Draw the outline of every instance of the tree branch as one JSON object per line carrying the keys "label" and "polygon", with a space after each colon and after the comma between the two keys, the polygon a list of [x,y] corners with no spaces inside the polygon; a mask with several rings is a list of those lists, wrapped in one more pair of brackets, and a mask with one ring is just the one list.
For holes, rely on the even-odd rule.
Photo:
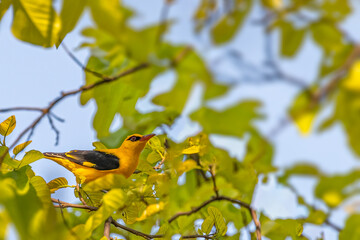
{"label": "tree branch", "polygon": [[104,227],[104,236],[109,240],[110,240],[110,231],[112,219],[110,216],[105,222]]}

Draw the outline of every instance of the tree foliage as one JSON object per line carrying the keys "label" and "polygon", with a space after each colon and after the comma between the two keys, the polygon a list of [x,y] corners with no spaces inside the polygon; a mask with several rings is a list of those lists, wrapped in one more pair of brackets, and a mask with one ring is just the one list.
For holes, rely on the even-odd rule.
{"label": "tree foliage", "polygon": [[[155,24],[136,28],[129,23],[137,12],[118,0],[99,1],[95,0],[62,1],[40,0],[0,0],[0,21],[5,13],[12,11],[12,34],[21,41],[46,48],[64,48],[85,73],[83,86],[76,90],[64,92],[41,111],[40,116],[9,145],[6,140],[16,126],[16,117],[2,115],[3,121],[0,125],[0,190],[0,240],[5,238],[10,225],[14,226],[21,239],[105,239],[109,237],[106,229],[110,228],[111,236],[121,239],[135,239],[172,238],[239,239],[241,234],[248,233],[253,240],[265,237],[269,239],[316,239],[304,233],[304,226],[313,225],[320,227],[325,225],[339,232],[339,239],[357,239],[359,234],[356,228],[360,221],[359,214],[351,211],[342,229],[328,219],[333,212],[358,193],[359,170],[335,175],[325,173],[315,165],[300,163],[283,169],[273,164],[274,146],[256,124],[265,118],[261,112],[262,102],[256,99],[233,100],[230,106],[214,108],[210,101],[227,95],[236,83],[221,80],[209,65],[206,58],[195,46],[174,43],[164,38],[174,24],[165,17]],[[354,6],[350,0],[287,0],[233,0],[229,1],[201,0],[191,20],[195,35],[202,34],[211,39],[211,48],[222,48],[234,43],[246,23],[253,22],[262,26],[267,36],[277,35],[279,46],[276,55],[282,59],[296,59],[307,40],[322,54],[316,77],[310,85],[283,72],[271,57],[266,64],[274,73],[262,75],[262,81],[281,80],[300,87],[288,110],[289,121],[297,126],[301,134],[316,134],[320,131],[326,131],[337,122],[341,124],[349,146],[356,156],[360,156],[360,113],[359,109],[360,71],[360,46],[341,28],[341,24],[352,14]],[[129,133],[147,134],[157,130],[160,134],[152,139],[142,153],[138,169],[129,179],[116,175],[108,175],[78,188],[69,185],[64,177],[54,179],[48,183],[34,172],[29,164],[42,158],[42,153],[36,150],[24,151],[32,145],[30,140],[19,142],[25,134],[30,134],[43,117],[48,117],[50,124],[57,119],[51,109],[65,98],[79,93],[81,105],[87,105],[92,99],[96,106],[93,127],[99,140],[92,145],[97,149],[118,147]],[[252,206],[256,187],[266,181],[269,175],[274,176],[279,184],[294,192],[299,205],[306,209],[306,215],[298,218],[272,219]],[[91,53],[84,67],[63,43],[68,33],[72,32],[83,15],[90,14],[93,24],[80,31],[85,40],[79,47]],[[170,71],[176,76],[174,85],[166,92],[159,93],[150,100],[160,109],[146,112],[139,111],[136,106],[140,99],[148,95],[152,83]],[[182,142],[177,142],[168,135],[166,129],[172,128],[182,116],[198,123],[202,130]],[[233,157],[226,151],[214,145],[210,138],[215,135],[229,136],[246,142],[246,151],[241,159]],[[313,196],[325,206],[321,210],[306,202],[291,183],[293,177],[312,178],[316,183]],[[77,203],[69,203],[51,198],[51,194],[62,188],[73,188]],[[187,103],[194,104],[190,97],[195,86],[201,86],[202,92],[198,107],[191,112],[185,111]],[[109,129],[116,115],[120,115],[123,121],[122,126],[114,132]],[[260,9],[264,14],[260,19],[253,20],[251,15]],[[174,1],[164,1],[165,12],[174,5]],[[331,107],[330,117],[324,119],[322,113]]]}

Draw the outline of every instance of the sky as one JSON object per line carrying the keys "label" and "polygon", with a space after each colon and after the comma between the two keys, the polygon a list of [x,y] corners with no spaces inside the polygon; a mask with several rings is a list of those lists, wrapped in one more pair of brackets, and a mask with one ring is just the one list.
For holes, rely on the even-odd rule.
{"label": "sky", "polygon": [[[18,106],[44,107],[62,91],[76,89],[84,83],[84,72],[72,61],[62,48],[56,49],[44,49],[19,41],[13,37],[10,30],[12,15],[9,11],[0,24],[0,83],[3,90],[0,96],[0,109]],[[310,162],[319,166],[326,173],[343,173],[359,166],[359,161],[347,146],[347,140],[339,123],[325,133],[302,136],[291,123],[271,140],[275,147],[274,163],[280,168],[286,167],[300,161]],[[191,17],[192,10],[198,5],[197,1],[175,1],[169,12],[169,19],[176,19],[170,33],[165,36],[167,40],[178,43],[190,43],[196,46],[197,50],[209,60],[209,67],[224,57],[229,49],[244,53],[244,59],[250,63],[257,64],[265,59],[264,50],[263,29],[248,22],[227,48],[213,48],[207,36],[203,34],[197,37],[193,37],[193,30],[186,20]],[[92,120],[96,107],[93,101],[84,106],[79,106],[79,96],[74,96],[66,99],[55,107],[54,113],[66,120],[64,123],[54,122],[61,133],[59,145],[55,146],[55,135],[45,118],[35,130],[31,144],[27,149],[36,149],[43,152],[62,152],[74,149],[92,149],[92,142],[96,141],[95,133],[92,127]],[[260,100],[264,103],[261,111],[267,116],[266,120],[255,123],[267,137],[278,124],[280,119],[285,117],[286,111],[299,89],[282,82],[275,82],[267,84],[252,84],[244,82],[233,88],[228,95],[210,102],[211,107],[226,106],[238,99],[255,98]],[[270,217],[282,218],[300,216],[306,213],[306,209],[297,206],[295,197],[290,191],[275,183],[274,177],[270,177],[270,181],[257,187],[253,204],[255,208],[265,212]],[[309,83],[313,81],[321,54],[308,38],[296,60],[279,60],[284,71],[304,79]],[[158,22],[162,5],[161,1],[126,0],[124,4],[135,7],[139,13],[130,23],[138,27]],[[184,115],[174,128],[168,134],[175,139],[180,140],[200,130],[197,124],[190,121],[186,115],[195,109],[202,87],[196,86],[193,90],[193,103],[187,105]],[[47,182],[55,178],[65,176],[71,185],[76,182],[72,174],[52,161],[44,159],[31,164],[36,174],[42,176]],[[212,136],[211,138],[215,145],[226,149],[234,156],[240,158],[244,153],[245,141],[222,136]],[[17,126],[13,134],[9,136],[8,142],[12,142],[15,138],[39,113],[29,112],[0,113],[0,122],[15,113]],[[309,203],[321,208],[322,204],[313,198],[312,193],[315,182],[311,179],[300,178],[292,180],[294,184]],[[167,83],[161,91],[171,87],[175,77],[171,72],[158,79],[152,86],[152,91],[137,107],[145,112],[150,106],[148,100],[155,94],[155,90]],[[244,78],[234,62],[224,58],[215,70],[219,76],[229,75],[236,79]],[[83,40],[78,31],[91,23],[87,14],[74,31],[66,36],[64,41],[70,49],[75,49]],[[306,226],[305,233],[318,238],[323,230],[326,239],[337,239],[337,233],[327,227],[321,228]],[[58,190],[53,197],[68,201],[74,201],[72,189]],[[346,21],[344,28],[350,30],[356,28],[360,19],[358,10],[352,17]],[[340,208],[330,217],[332,221],[342,226],[345,218],[344,209]],[[72,52],[85,64],[89,52],[82,50]],[[250,18],[257,18],[260,11],[255,8]],[[274,33],[273,40],[276,50],[278,36]],[[9,239],[15,239],[13,231],[9,235]],[[331,109],[323,113],[324,117]],[[359,3],[355,8],[359,10]]]}

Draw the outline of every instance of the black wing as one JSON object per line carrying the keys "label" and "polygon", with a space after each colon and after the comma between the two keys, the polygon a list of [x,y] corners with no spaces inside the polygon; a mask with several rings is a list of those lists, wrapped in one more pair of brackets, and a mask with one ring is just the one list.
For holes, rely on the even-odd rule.
{"label": "black wing", "polygon": [[70,152],[62,153],[44,153],[45,156],[51,158],[62,158],[83,166],[94,168],[98,170],[109,170],[119,168],[120,164],[119,163],[119,159],[117,156],[103,152],[99,151],[89,151],[75,150]]}

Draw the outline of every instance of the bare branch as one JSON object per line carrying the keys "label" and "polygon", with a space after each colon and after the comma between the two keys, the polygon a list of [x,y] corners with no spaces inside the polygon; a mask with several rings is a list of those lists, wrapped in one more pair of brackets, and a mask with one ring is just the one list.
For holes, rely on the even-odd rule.
{"label": "bare branch", "polygon": [[52,130],[54,131],[56,135],[55,146],[57,146],[59,142],[60,134],[59,130],[58,130],[54,124],[54,123],[51,116],[48,114],[47,113],[47,117]]}
{"label": "bare branch", "polygon": [[[68,223],[65,218],[63,212],[63,207],[60,200],[58,198],[57,203],[59,204],[58,206],[60,209],[61,214],[65,227],[68,229],[72,236],[73,235],[76,239],[80,239],[79,238],[76,234],[68,224]],[[55,198],[54,200],[56,201]]]}
{"label": "bare branch", "polygon": [[112,219],[110,216],[105,222],[104,227],[104,236],[109,240],[110,240],[110,231]]}
{"label": "bare branch", "polygon": [[[56,203],[61,204],[61,207],[64,208],[73,208],[86,209],[91,211],[95,211],[98,210],[98,207],[95,207],[87,205],[73,204],[62,201],[52,198],[51,197],[52,202]],[[55,207],[58,207],[58,205],[55,205]]]}
{"label": "bare branch", "polygon": [[210,172],[213,184],[213,189],[215,193],[216,197],[219,197],[219,193],[218,189],[216,185],[216,181],[214,171],[214,165],[212,165],[208,168],[210,168],[209,171]]}
{"label": "bare branch", "polygon": [[15,107],[11,108],[1,109],[0,110],[1,113],[13,111],[37,111],[42,112],[43,110],[42,108],[30,107]]}

